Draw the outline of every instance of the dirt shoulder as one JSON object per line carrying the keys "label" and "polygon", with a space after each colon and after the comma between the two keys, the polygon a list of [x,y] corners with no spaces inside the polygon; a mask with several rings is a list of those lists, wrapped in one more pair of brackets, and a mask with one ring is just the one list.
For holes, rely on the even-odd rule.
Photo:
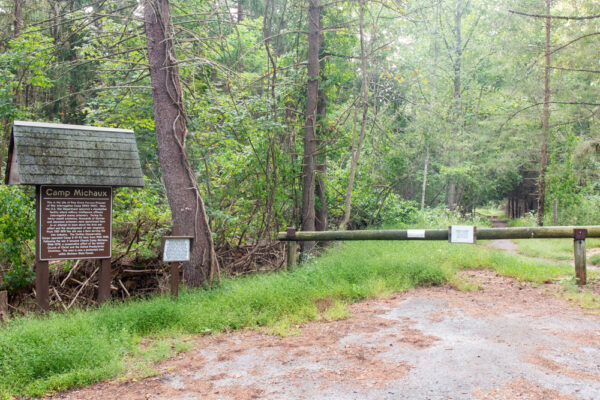
{"label": "dirt shoulder", "polygon": [[497,275],[490,271],[465,271],[465,278],[477,281],[483,289],[475,292],[462,292],[449,287],[422,288],[387,298],[366,301],[351,305],[351,318],[332,322],[312,322],[301,326],[299,336],[278,337],[251,330],[214,337],[198,337],[192,351],[157,365],[159,375],[138,381],[100,383],[89,387],[57,395],[52,399],[163,399],[182,400],[205,399],[552,399],[600,399],[600,316],[589,314],[563,300],[547,294],[543,287],[536,288]]}

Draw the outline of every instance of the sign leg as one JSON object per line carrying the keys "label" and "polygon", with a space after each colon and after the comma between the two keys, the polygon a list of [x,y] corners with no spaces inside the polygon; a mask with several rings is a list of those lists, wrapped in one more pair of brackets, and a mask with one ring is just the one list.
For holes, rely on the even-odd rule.
{"label": "sign leg", "polygon": [[111,276],[111,258],[106,258],[101,260],[101,264],[99,280],[98,297],[97,299],[100,304],[106,301],[110,298]]}
{"label": "sign leg", "polygon": [[171,293],[173,297],[178,298],[179,277],[180,279],[179,274],[181,263],[171,263]]}
{"label": "sign leg", "polygon": [[39,307],[42,312],[49,312],[49,265],[48,261],[36,261],[36,296],[37,302]]}

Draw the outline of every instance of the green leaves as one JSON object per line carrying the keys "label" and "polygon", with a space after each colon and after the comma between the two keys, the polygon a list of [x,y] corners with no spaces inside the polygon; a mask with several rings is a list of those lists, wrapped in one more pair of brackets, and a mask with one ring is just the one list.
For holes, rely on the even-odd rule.
{"label": "green leaves", "polygon": [[32,266],[34,257],[32,240],[35,236],[35,209],[33,201],[19,187],[1,185],[0,190],[0,265],[4,272],[4,280],[1,284],[0,289],[17,290],[31,283],[34,277]]}

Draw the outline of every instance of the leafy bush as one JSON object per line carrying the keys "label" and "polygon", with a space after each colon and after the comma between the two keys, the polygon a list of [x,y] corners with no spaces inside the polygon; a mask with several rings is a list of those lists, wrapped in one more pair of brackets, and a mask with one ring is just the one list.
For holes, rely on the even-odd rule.
{"label": "leafy bush", "polygon": [[113,231],[115,235],[115,250],[127,252],[130,257],[153,258],[157,256],[161,237],[168,228],[171,218],[170,210],[165,197],[160,191],[158,185],[152,185],[146,182],[146,186],[143,190],[128,188],[121,188],[116,191],[113,201]]}
{"label": "leafy bush", "polygon": [[[560,225],[595,225],[600,224],[600,195],[578,195],[573,197],[571,201],[567,204],[563,203],[559,199],[558,206],[558,214],[557,223]],[[546,205],[546,211],[544,221],[547,226],[553,224],[552,201],[549,199]]]}
{"label": "leafy bush", "polygon": [[17,290],[33,282],[34,275],[32,267],[34,258],[34,248],[31,242],[35,236],[35,209],[34,202],[19,187],[11,186],[0,186],[0,267],[4,275],[4,282],[0,282],[1,289]]}
{"label": "leafy bush", "polygon": [[444,208],[427,208],[417,212],[414,224],[420,227],[427,228],[446,228],[451,225],[469,224],[479,226],[490,226],[491,222],[485,217],[483,217],[478,214],[474,214],[462,215],[456,212],[452,212]]}
{"label": "leafy bush", "polygon": [[390,194],[382,200],[381,196],[377,196],[374,192],[362,190],[356,192],[353,198],[351,225],[352,229],[358,229],[370,226],[375,226],[383,224],[409,224],[416,221],[418,210],[416,202],[404,200],[395,194]]}

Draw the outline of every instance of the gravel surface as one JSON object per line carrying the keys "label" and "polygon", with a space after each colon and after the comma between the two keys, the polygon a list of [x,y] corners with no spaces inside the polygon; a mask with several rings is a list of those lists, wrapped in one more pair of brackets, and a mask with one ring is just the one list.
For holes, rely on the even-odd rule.
{"label": "gravel surface", "polygon": [[483,290],[462,292],[447,286],[418,289],[384,299],[369,300],[350,306],[351,317],[341,321],[308,323],[299,327],[299,335],[278,337],[251,330],[230,334],[198,338],[192,351],[158,364],[156,376],[137,381],[105,382],[54,396],[53,399],[150,399],[154,400],[255,399],[594,399],[600,399],[600,318],[549,294],[546,287],[534,287],[501,277],[488,270],[463,271],[463,278],[477,282]]}

